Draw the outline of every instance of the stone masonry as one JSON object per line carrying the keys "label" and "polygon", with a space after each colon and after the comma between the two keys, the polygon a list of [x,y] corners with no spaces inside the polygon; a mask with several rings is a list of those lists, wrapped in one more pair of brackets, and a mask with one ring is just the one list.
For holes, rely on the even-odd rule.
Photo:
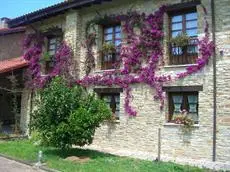
{"label": "stone masonry", "polygon": [[[167,123],[166,118],[168,112],[167,97],[164,112],[160,111],[159,102],[153,100],[153,96],[154,90],[143,84],[138,84],[132,85],[133,91],[132,105],[138,112],[137,118],[129,118],[124,112],[124,92],[120,96],[120,120],[115,123],[104,123],[96,132],[93,145],[89,147],[113,153],[118,152],[124,156],[124,152],[133,152],[125,154],[141,158],[150,159],[156,159],[158,150],[158,129],[161,128],[161,155],[163,159],[172,161],[176,160],[185,162],[192,161],[197,164],[202,161],[212,161],[213,121],[213,74],[212,59],[210,63],[201,71],[193,75],[165,86],[203,86],[203,91],[199,91],[199,124],[195,125],[192,133],[188,134],[183,133],[180,126],[175,124]],[[217,157],[217,162],[230,164],[230,82],[230,9],[230,0],[215,0],[216,8],[216,23],[217,29],[216,33],[217,61]],[[131,1],[125,0],[118,0],[110,2],[106,2],[100,5],[96,5],[89,7],[70,11],[65,14],[65,24],[61,26],[65,32],[65,39],[73,49],[75,58],[78,62],[78,68],[80,79],[84,76],[84,67],[85,49],[80,45],[84,39],[86,23],[95,17],[97,10],[102,14],[117,14],[124,13],[130,10],[131,8],[141,12],[150,13],[156,11],[162,4],[169,4],[180,3],[180,0],[147,0],[149,1],[135,0]],[[166,64],[160,72],[175,74],[180,71],[184,71],[187,65],[178,65],[171,66]],[[198,18],[199,37],[203,36],[204,23],[203,16],[204,14],[201,5],[197,5]],[[211,15],[211,6],[209,0],[202,0],[202,4],[206,7],[208,14],[207,18],[210,25],[210,33],[212,28]],[[99,34],[96,47],[94,47],[95,51],[96,63],[100,57],[98,51],[100,44],[102,35]],[[51,19],[57,23],[63,23],[58,16]],[[100,72],[99,62],[93,72]],[[165,45],[165,58],[167,62],[167,49]],[[165,27],[165,32],[167,35],[167,27]],[[98,33],[100,33],[100,27],[98,27]],[[167,26],[167,20],[164,25]]]}

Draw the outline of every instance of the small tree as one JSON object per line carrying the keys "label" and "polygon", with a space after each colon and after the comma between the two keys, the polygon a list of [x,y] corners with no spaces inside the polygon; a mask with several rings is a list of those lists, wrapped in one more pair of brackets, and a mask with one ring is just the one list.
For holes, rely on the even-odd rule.
{"label": "small tree", "polygon": [[99,127],[100,123],[110,118],[111,116],[111,112],[109,108],[105,103],[105,102],[95,97],[95,95],[88,94],[83,88],[78,86],[72,87],[68,87],[62,78],[56,76],[48,86],[41,91],[39,99],[36,105],[36,110],[33,112],[32,117],[31,125],[34,130],[38,131],[41,138],[42,143],[48,145],[63,148],[67,148],[74,144],[75,145],[83,146],[83,145],[92,143],[93,138],[96,128]]}

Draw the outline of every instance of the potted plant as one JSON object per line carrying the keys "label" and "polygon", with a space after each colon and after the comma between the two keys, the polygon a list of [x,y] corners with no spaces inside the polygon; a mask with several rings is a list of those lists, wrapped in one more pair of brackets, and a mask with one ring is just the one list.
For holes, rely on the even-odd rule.
{"label": "potted plant", "polygon": [[50,52],[44,52],[42,56],[42,60],[43,62],[47,62],[52,60],[52,56],[48,53]]}
{"label": "potted plant", "polygon": [[185,33],[186,34],[182,33],[180,34],[179,34],[175,37],[171,38],[169,42],[174,46],[180,47],[184,47],[188,45],[190,40],[190,37]]}
{"label": "potted plant", "polygon": [[188,112],[184,109],[185,110],[182,110],[180,114],[176,115],[175,116],[173,120],[176,124],[182,124],[182,130],[183,132],[187,132],[191,131],[192,128],[194,123],[193,119],[192,119],[188,116]]}
{"label": "potted plant", "polygon": [[114,44],[112,43],[104,43],[102,46],[101,52],[106,55],[115,53],[116,52],[116,48]]}

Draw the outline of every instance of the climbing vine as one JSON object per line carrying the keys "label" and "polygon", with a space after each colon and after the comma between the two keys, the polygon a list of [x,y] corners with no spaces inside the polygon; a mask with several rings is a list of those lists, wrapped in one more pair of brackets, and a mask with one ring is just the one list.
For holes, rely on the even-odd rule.
{"label": "climbing vine", "polygon": [[24,41],[24,48],[25,52],[24,55],[24,59],[28,61],[29,63],[29,67],[28,71],[29,75],[28,75],[30,80],[26,84],[31,88],[43,88],[46,84],[49,81],[56,76],[61,75],[63,75],[68,81],[72,82],[73,80],[73,73],[69,70],[71,70],[70,66],[74,66],[73,65],[74,62],[72,57],[73,55],[71,48],[64,42],[60,45],[57,51],[54,56],[54,66],[49,74],[43,75],[41,71],[41,63],[40,63],[43,57],[42,56],[42,52],[45,42],[44,43],[45,37],[42,33],[38,32],[36,33],[27,35],[27,36]]}
{"label": "climbing vine", "polygon": [[[125,43],[121,46],[120,57],[123,64],[123,68],[112,71],[106,72],[102,74],[94,74],[85,76],[83,79],[77,81],[77,83],[87,87],[91,85],[112,86],[116,85],[123,88],[126,94],[125,103],[125,112],[132,116],[136,116],[137,112],[131,107],[130,102],[132,95],[131,84],[144,83],[156,90],[156,92],[153,98],[160,101],[161,106],[160,107],[162,110],[164,103],[164,97],[162,89],[164,83],[180,79],[197,72],[204,68],[212,54],[213,53],[214,45],[209,39],[208,23],[205,16],[205,36],[198,41],[199,53],[200,55],[196,61],[196,65],[188,66],[185,72],[179,73],[175,76],[169,75],[161,75],[157,73],[164,62],[163,61],[163,52],[162,41],[164,36],[163,29],[163,16],[166,11],[166,6],[162,6],[153,14],[149,14],[134,12],[128,12],[128,14],[115,16],[116,15],[106,16],[101,18],[102,24],[106,21],[117,21],[124,22],[123,31],[126,36]],[[89,27],[94,25],[100,23],[98,18],[89,22],[90,23],[87,27],[87,31],[90,31]],[[86,48],[90,51],[91,59],[93,59],[89,62],[94,64],[94,59],[91,53],[93,45],[91,44]],[[93,32],[88,35],[94,35],[95,39],[97,33]],[[85,64],[88,66],[94,66],[90,64]],[[204,9],[205,15],[207,11]]]}
{"label": "climbing vine", "polygon": [[[76,83],[86,87],[98,85],[111,87],[116,85],[124,89],[126,97],[125,100],[125,111],[131,116],[136,116],[137,112],[131,105],[132,91],[130,85],[139,83],[143,83],[148,85],[152,88],[156,90],[153,98],[160,101],[160,107],[162,110],[164,103],[164,97],[162,88],[164,83],[180,79],[197,72],[203,69],[208,62],[214,50],[214,44],[209,39],[208,23],[205,16],[205,36],[198,41],[199,53],[200,55],[197,60],[195,65],[187,67],[185,72],[179,73],[176,76],[172,75],[163,75],[158,72],[164,63],[163,60],[163,50],[162,41],[164,37],[163,28],[163,17],[166,11],[167,6],[162,6],[154,14],[149,14],[134,12],[128,12],[127,14],[115,15],[100,17],[88,22],[86,28],[86,40],[83,47],[86,49],[85,68],[86,75],[83,79],[75,81]],[[91,70],[95,67],[95,59],[93,51],[93,46],[95,45],[97,36],[95,26],[99,24],[104,24],[112,21],[124,23],[123,27],[123,31],[126,36],[124,40],[125,43],[120,46],[120,57],[121,61],[119,66],[124,66],[111,71],[107,71],[102,74],[90,74]],[[69,66],[72,53],[70,48],[64,43],[61,46],[55,56],[55,64],[52,72],[45,76],[41,76],[41,67],[39,62],[42,54],[42,46],[44,43],[44,36],[41,34],[36,34],[32,35],[28,35],[24,45],[26,51],[24,58],[29,61],[32,81],[31,86],[41,88],[53,77],[61,74],[64,68]],[[206,13],[205,8],[204,11]]]}

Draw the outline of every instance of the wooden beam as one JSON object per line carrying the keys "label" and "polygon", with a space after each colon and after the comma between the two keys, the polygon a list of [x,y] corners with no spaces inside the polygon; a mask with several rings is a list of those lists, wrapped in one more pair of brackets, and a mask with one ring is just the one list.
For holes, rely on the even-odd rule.
{"label": "wooden beam", "polygon": [[203,91],[203,85],[198,85],[200,86],[167,86],[163,87],[163,91],[168,92],[190,92],[199,91]]}

